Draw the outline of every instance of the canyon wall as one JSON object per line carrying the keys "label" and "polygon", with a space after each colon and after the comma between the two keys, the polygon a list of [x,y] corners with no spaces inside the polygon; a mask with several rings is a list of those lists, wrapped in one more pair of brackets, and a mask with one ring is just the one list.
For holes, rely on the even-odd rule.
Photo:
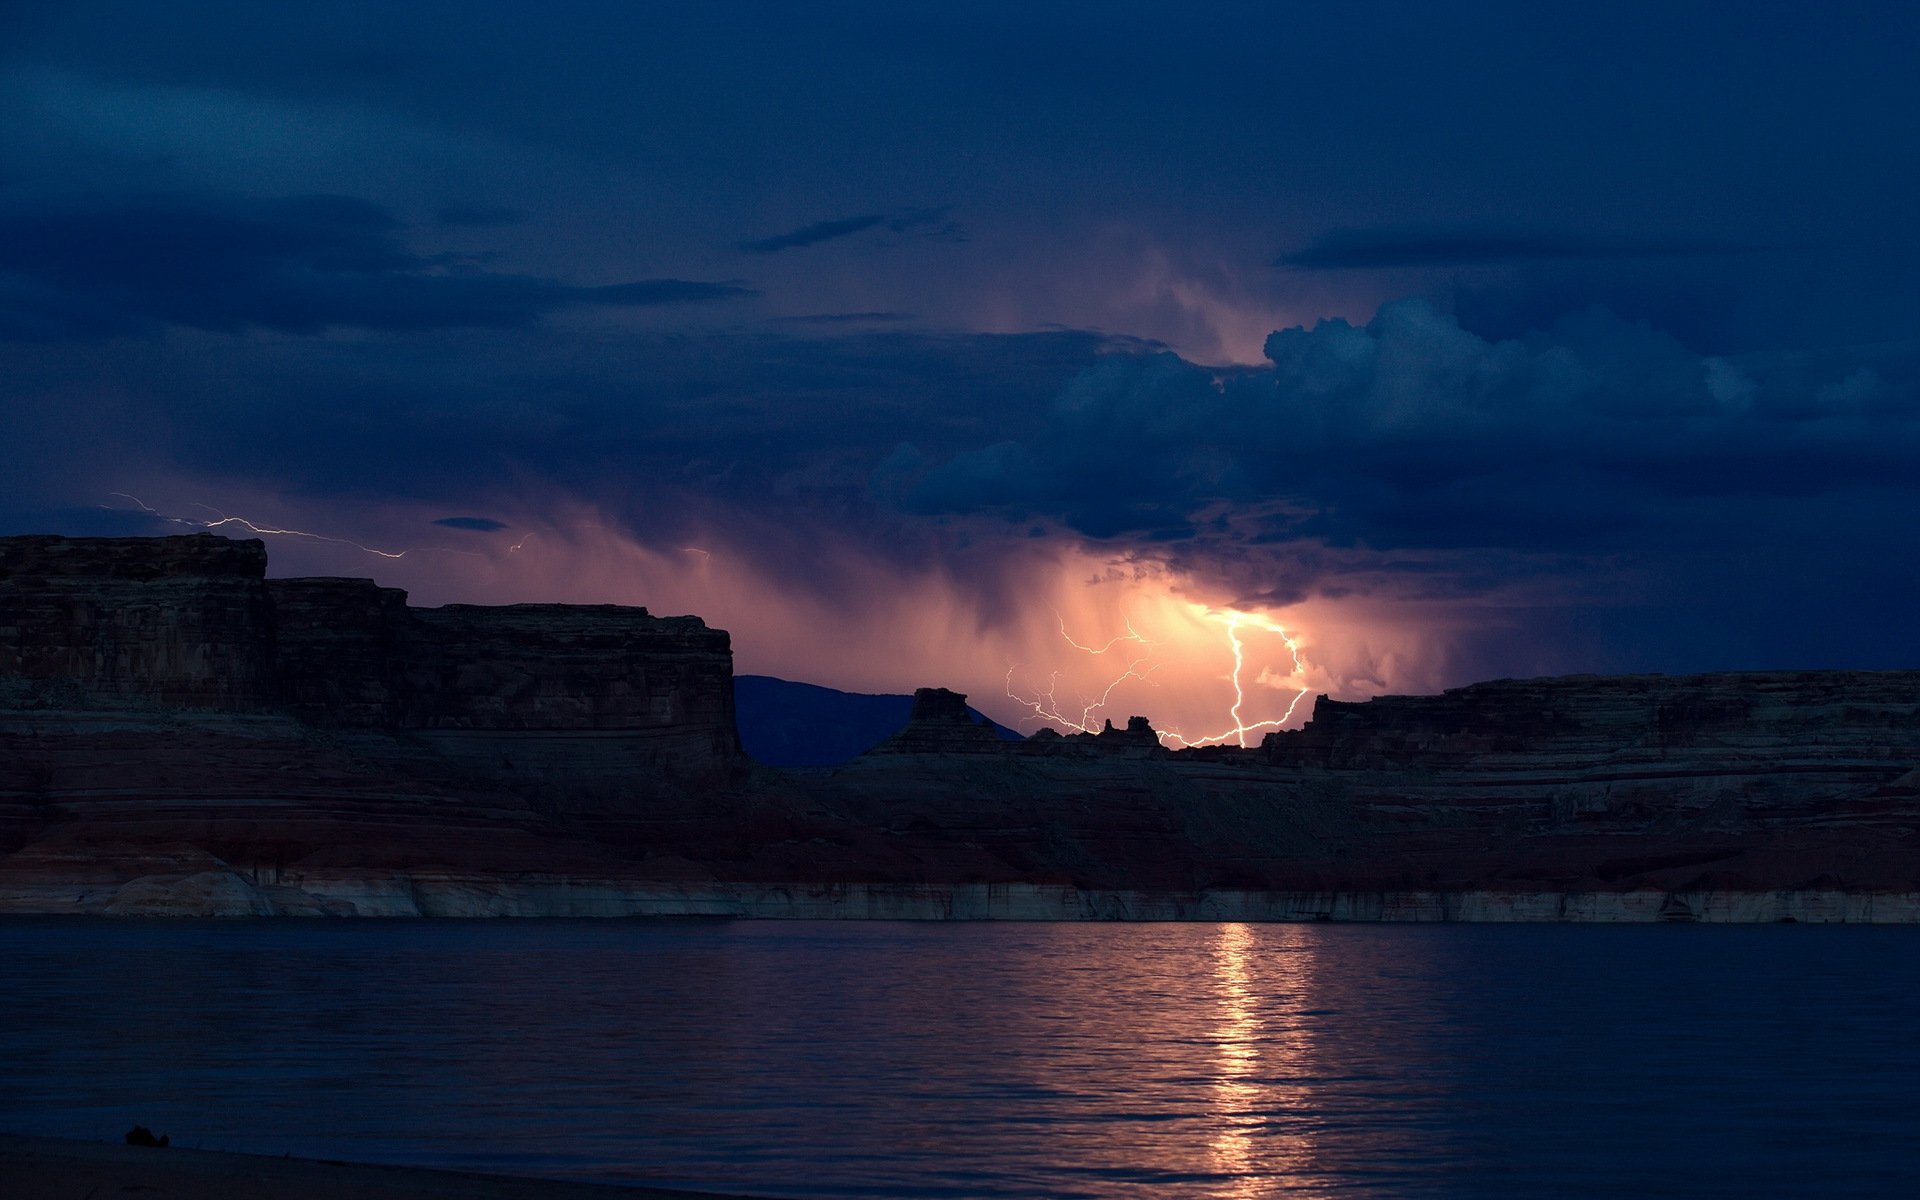
{"label": "canyon wall", "polygon": [[1346,703],[1321,698],[1304,730],[1270,735],[1260,747],[1171,751],[1156,745],[1144,721],[1090,735],[1043,736],[1002,748],[981,741],[954,714],[960,697],[920,710],[912,727],[815,787],[823,799],[906,844],[941,843],[948,864],[979,879],[1066,880],[1086,889],[1408,891],[1466,895],[1492,888],[1542,894],[1630,890],[1894,893],[1920,892],[1920,671],[1799,671],[1684,676],[1574,677],[1500,681],[1425,695]]}
{"label": "canyon wall", "polygon": [[[608,817],[728,785],[743,766],[734,725],[729,637],[692,617],[656,618],[639,607],[547,605],[408,607],[404,592],[353,579],[266,579],[264,545],[204,535],[148,539],[0,538],[0,849],[60,813],[144,812],[150,820],[197,797],[260,793],[253,825],[278,808],[283,827],[333,809],[341,781],[364,801],[356,822],[388,799],[402,813],[409,799],[495,796],[493,803]],[[231,803],[219,823],[233,824]]]}
{"label": "canyon wall", "polygon": [[359,579],[265,579],[265,545],[204,535],[148,539],[0,538],[0,679],[17,694],[97,709],[121,703],[236,713],[283,712],[318,728],[376,730],[413,736],[474,767],[493,771],[516,753],[533,763],[569,761],[598,752],[609,769],[652,766],[689,782],[724,780],[737,764],[729,638],[694,617],[654,618],[644,608],[542,604],[410,608],[404,592]]}
{"label": "canyon wall", "polygon": [[1913,770],[1920,765],[1920,671],[1797,671],[1679,676],[1579,676],[1480,683],[1430,696],[1389,696],[1352,704],[1320,697],[1304,729],[1267,735],[1260,750],[1270,765],[1340,777],[1376,805],[1425,812],[1442,805],[1456,819],[1540,834],[1574,835],[1646,831],[1687,822],[1722,829],[1844,827],[1865,844],[1877,836],[1900,839],[1913,832]]}
{"label": "canyon wall", "polygon": [[263,543],[202,536],[149,539],[72,539],[54,536],[0,538],[0,684],[17,694],[58,692],[75,702],[135,701],[175,707],[250,710],[269,702],[272,694],[272,620],[263,579],[268,560]]}
{"label": "canyon wall", "polygon": [[409,608],[403,593],[365,581],[321,578],[268,581],[274,623],[273,676],[277,697],[296,717],[317,727],[398,731],[474,772],[540,782],[557,805],[596,810],[615,808],[658,775],[689,787],[724,787],[740,764],[728,636],[693,617],[652,617],[643,608],[546,604]]}

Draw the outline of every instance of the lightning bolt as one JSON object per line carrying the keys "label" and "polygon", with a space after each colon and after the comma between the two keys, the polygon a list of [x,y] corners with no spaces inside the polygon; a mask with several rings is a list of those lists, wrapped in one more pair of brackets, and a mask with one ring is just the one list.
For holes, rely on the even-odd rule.
{"label": "lightning bolt", "polygon": [[1068,633],[1064,617],[1057,609],[1053,609],[1062,638],[1071,646],[1092,655],[1104,654],[1120,643],[1129,641],[1151,646],[1152,644],[1135,630],[1131,621],[1122,614],[1123,623],[1127,631],[1125,635],[1117,636],[1098,648],[1080,643]]}
{"label": "lightning bolt", "polygon": [[1096,699],[1089,701],[1082,697],[1078,716],[1073,716],[1057,695],[1061,671],[1052,671],[1047,687],[1025,694],[1015,690],[1014,677],[1019,668],[1017,664],[1009,664],[1005,686],[1006,696],[1030,710],[1031,715],[1021,719],[1066,726],[1078,732],[1095,733],[1099,730],[1094,721],[1101,719],[1114,691],[1130,678],[1150,682],[1150,677],[1160,664],[1154,663],[1141,669],[1151,658],[1156,645],[1135,629],[1130,619],[1121,615],[1126,632],[1097,647],[1077,640],[1068,632],[1063,615],[1054,609],[1060,636],[1072,647],[1094,657],[1103,655],[1124,643],[1136,643],[1146,648],[1144,653],[1132,658],[1120,673],[1107,682]]}
{"label": "lightning bolt", "polygon": [[[343,538],[295,529],[263,527],[243,517],[230,516],[218,509],[204,504],[195,504],[215,515],[213,520],[199,520],[169,515],[161,512],[137,497],[127,493],[109,492],[110,496],[129,500],[144,512],[171,524],[208,530],[234,525],[264,536],[289,536],[343,545],[386,559],[401,559],[412,551],[406,550],[391,552],[374,548]],[[448,553],[474,553],[447,549]]]}
{"label": "lightning bolt", "polygon": [[1030,710],[1030,716],[1021,718],[1022,723],[1029,720],[1066,726],[1078,732],[1093,733],[1100,732],[1095,720],[1101,719],[1114,691],[1127,680],[1134,679],[1151,682],[1150,677],[1160,664],[1149,665],[1143,672],[1140,668],[1149,656],[1143,656],[1128,663],[1126,669],[1105,685],[1098,698],[1088,701],[1083,698],[1078,716],[1074,716],[1057,696],[1060,671],[1051,672],[1047,687],[1027,695],[1015,690],[1014,677],[1019,668],[1017,664],[1009,664],[1005,687],[1007,697]]}
{"label": "lightning bolt", "polygon": [[[1250,722],[1244,717],[1246,654],[1241,632],[1244,627],[1278,635],[1290,655],[1295,679],[1303,675],[1305,668],[1297,638],[1282,625],[1268,618],[1234,609],[1220,610],[1196,606],[1199,618],[1220,625],[1233,661],[1227,677],[1234,695],[1227,716],[1232,725],[1222,732],[1190,738],[1178,730],[1157,730],[1164,744],[1176,749],[1221,745],[1232,742],[1246,749],[1249,735],[1282,728],[1292,719],[1301,700],[1309,694],[1310,688],[1299,689],[1278,718]],[[1056,609],[1060,636],[1071,647],[1091,657],[1104,655],[1123,643],[1134,643],[1146,648],[1104,686],[1096,700],[1080,702],[1078,714],[1058,697],[1060,671],[1051,672],[1047,686],[1027,692],[1016,689],[1015,677],[1020,667],[1010,663],[1005,682],[1005,695],[1029,711],[1021,720],[1059,725],[1078,732],[1095,733],[1115,690],[1130,679],[1152,682],[1151,676],[1162,664],[1150,661],[1162,643],[1151,641],[1123,616],[1126,632],[1098,646],[1074,638]]]}
{"label": "lightning bolt", "polygon": [[262,527],[243,517],[227,516],[220,510],[204,504],[196,504],[215,515],[215,519],[200,523],[204,528],[214,529],[229,525],[237,525],[254,533],[269,536],[289,536],[344,545],[387,559],[402,559],[409,551],[390,552],[366,546],[347,539],[296,529]]}
{"label": "lightning bolt", "polygon": [[1279,718],[1248,724],[1241,715],[1245,700],[1243,680],[1245,654],[1239,631],[1242,623],[1278,635],[1287,648],[1293,664],[1293,678],[1299,678],[1305,670],[1297,639],[1278,623],[1255,615],[1229,609],[1222,614],[1209,611],[1204,615],[1221,622],[1233,656],[1233,667],[1229,677],[1235,698],[1228,714],[1234,726],[1221,733],[1190,739],[1176,731],[1162,731],[1162,738],[1178,743],[1178,748],[1220,745],[1234,739],[1241,748],[1246,748],[1248,734],[1280,729],[1293,717],[1299,703],[1312,690],[1306,687],[1298,691]]}
{"label": "lightning bolt", "polygon": [[[202,523],[163,514],[135,496],[118,492],[108,492],[109,496],[129,500],[145,513],[156,517],[165,522],[199,528],[205,528]],[[115,510],[116,506],[100,505],[98,507],[111,511]]]}

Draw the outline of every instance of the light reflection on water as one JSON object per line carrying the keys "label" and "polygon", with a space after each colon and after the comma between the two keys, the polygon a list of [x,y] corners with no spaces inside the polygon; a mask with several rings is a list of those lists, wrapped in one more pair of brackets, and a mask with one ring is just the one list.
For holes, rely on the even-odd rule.
{"label": "light reflection on water", "polygon": [[136,923],[0,921],[0,1130],[112,1139],[139,1121],[187,1145],[801,1196],[1160,1197],[1920,1194],[1920,1039],[1910,1024],[1920,979],[1920,931],[1841,929],[553,922]]}
{"label": "light reflection on water", "polygon": [[[1235,1197],[1258,1197],[1262,1180],[1276,1175],[1311,1177],[1316,1174],[1310,1138],[1297,1147],[1287,1146],[1286,1161],[1268,1165],[1260,1162],[1257,1128],[1266,1089],[1259,1080],[1262,1032],[1257,1003],[1251,989],[1250,951],[1254,938],[1248,927],[1239,923],[1220,926],[1215,955],[1219,1013],[1215,1034],[1214,1131],[1209,1143],[1211,1168],[1216,1176],[1231,1183]],[[1273,1057],[1281,1059],[1300,1048],[1279,1041],[1272,1048]]]}

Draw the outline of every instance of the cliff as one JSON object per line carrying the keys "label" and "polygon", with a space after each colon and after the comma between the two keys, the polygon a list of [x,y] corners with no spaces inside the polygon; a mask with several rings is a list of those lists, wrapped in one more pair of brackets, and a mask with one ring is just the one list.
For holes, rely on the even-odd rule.
{"label": "cliff", "polygon": [[20,694],[32,683],[60,689],[81,700],[134,699],[181,707],[252,710],[266,702],[270,693],[272,634],[264,577],[267,559],[263,543],[202,535],[153,539],[71,539],[53,536],[0,538],[0,680]]}
{"label": "cliff", "polygon": [[199,535],[153,539],[0,538],[0,853],[13,852],[0,869],[29,891],[59,882],[113,881],[149,867],[173,876],[181,863],[217,862],[260,880],[302,862],[453,867],[489,872],[592,862],[604,871],[619,865],[595,829],[686,820],[744,769],[733,725],[729,638],[692,617],[656,618],[640,608],[547,606],[408,608],[404,592],[353,579],[266,580],[263,543]]}
{"label": "cliff", "polygon": [[991,722],[975,718],[966,703],[966,696],[943,688],[919,688],[914,692],[906,724],[895,734],[867,752],[877,755],[915,754],[992,754],[1001,751],[1002,741]]}
{"label": "cliff", "polygon": [[363,580],[286,579],[266,585],[273,619],[272,693],[294,716],[317,727],[398,731],[474,773],[543,779],[573,804],[615,809],[633,784],[655,773],[699,789],[725,786],[740,764],[728,636],[693,617],[653,618],[642,608],[540,604],[409,608],[402,593]]}
{"label": "cliff", "polygon": [[611,606],[408,607],[404,593],[360,579],[266,579],[262,544],[204,536],[156,539],[0,538],[0,911],[187,913],[737,913],[742,915],[1344,917],[1394,919],[1920,919],[1920,672],[1809,672],[1504,680],[1423,696],[1344,703],[1321,697],[1305,729],[1269,736],[1259,749],[1166,750],[1143,716],[1097,734],[1004,741],[946,689],[921,689],[902,731],[842,768],[789,774],[750,766],[738,750],[728,636],[694,619]]}
{"label": "cliff", "polygon": [[1300,731],[1267,735],[1260,751],[1271,766],[1337,775],[1366,790],[1374,804],[1447,810],[1451,817],[1566,838],[1587,834],[1650,832],[1695,821],[1721,830],[1844,827],[1868,848],[1881,836],[1898,845],[1915,815],[1902,801],[1913,785],[1902,778],[1920,763],[1920,672],[1822,671],[1673,676],[1572,677],[1480,683],[1431,696],[1390,696],[1353,704],[1319,698],[1309,723]]}
{"label": "cliff", "polygon": [[[16,697],[95,710],[133,704],[151,709],[287,715],[316,728],[403,734],[484,775],[506,770],[566,768],[609,776],[645,768],[700,787],[724,783],[739,764],[728,637],[692,617],[655,618],[639,607],[551,605],[408,607],[404,592],[357,579],[267,579],[264,544],[202,535],[153,539],[0,538],[0,676]],[[527,764],[508,767],[516,752]]]}

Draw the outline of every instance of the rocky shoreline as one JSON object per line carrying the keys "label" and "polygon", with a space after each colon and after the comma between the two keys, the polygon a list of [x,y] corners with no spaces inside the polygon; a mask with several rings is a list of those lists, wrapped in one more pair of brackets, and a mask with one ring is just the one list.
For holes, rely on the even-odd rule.
{"label": "rocky shoreline", "polygon": [[160,918],[328,917],[350,918],[696,918],[750,920],[1261,922],[1713,923],[1920,924],[1920,891],[1874,893],[1830,890],[1561,892],[1498,890],[1452,891],[1210,891],[1176,893],[1016,883],[960,885],[864,884],[711,884],[698,886],[567,879],[496,879],[443,875],[315,880],[260,886],[229,870],[178,877],[143,877],[117,887],[74,892],[53,887],[0,892],[0,914]]}

